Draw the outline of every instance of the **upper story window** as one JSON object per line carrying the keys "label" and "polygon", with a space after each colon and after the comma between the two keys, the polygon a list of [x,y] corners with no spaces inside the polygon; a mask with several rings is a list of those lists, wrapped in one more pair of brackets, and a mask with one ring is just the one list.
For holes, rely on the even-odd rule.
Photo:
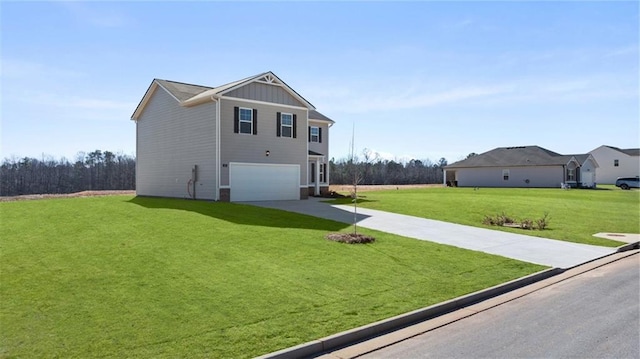
{"label": "upper story window", "polygon": [[503,180],[508,181],[509,179],[510,174],[510,170],[508,169],[503,169],[502,173],[503,179]]}
{"label": "upper story window", "polygon": [[281,136],[284,137],[292,137],[293,123],[293,118],[292,114],[285,113],[281,113]]}
{"label": "upper story window", "polygon": [[309,142],[321,142],[320,137],[320,128],[316,126],[312,126],[310,127],[309,128]]}
{"label": "upper story window", "polygon": [[283,113],[277,112],[277,137],[283,137],[296,138],[296,115],[288,113]]}
{"label": "upper story window", "polygon": [[618,159],[614,159],[614,167],[618,167],[619,165],[619,161]]}
{"label": "upper story window", "polygon": [[240,133],[251,134],[252,132],[253,118],[253,113],[252,109],[242,108],[240,108],[239,118],[240,132],[239,130]]}
{"label": "upper story window", "polygon": [[234,133],[250,134],[257,135],[257,109],[246,108],[240,107],[234,107]]}

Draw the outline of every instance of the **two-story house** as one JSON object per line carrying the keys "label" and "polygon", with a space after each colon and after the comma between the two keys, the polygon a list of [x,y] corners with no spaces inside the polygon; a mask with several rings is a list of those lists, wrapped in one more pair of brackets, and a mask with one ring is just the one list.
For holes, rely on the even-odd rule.
{"label": "two-story house", "polygon": [[600,166],[598,170],[597,181],[600,184],[615,184],[617,177],[634,177],[640,175],[640,148],[621,149],[613,146],[603,145],[589,152],[596,160]]}
{"label": "two-story house", "polygon": [[302,199],[327,193],[329,184],[328,159],[329,129],[335,122],[316,111],[315,107],[270,71],[217,87],[209,87],[157,79],[153,80],[130,119],[136,122],[136,194],[142,196],[175,197],[227,201],[289,200]]}

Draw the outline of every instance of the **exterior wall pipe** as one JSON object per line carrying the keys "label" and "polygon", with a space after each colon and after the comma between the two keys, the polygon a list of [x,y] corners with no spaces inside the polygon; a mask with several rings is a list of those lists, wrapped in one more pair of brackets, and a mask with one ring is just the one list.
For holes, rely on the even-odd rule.
{"label": "exterior wall pipe", "polygon": [[212,95],[211,99],[216,102],[216,124],[215,122],[216,131],[215,135],[216,147],[215,161],[214,161],[216,168],[215,172],[216,174],[216,180],[214,200],[219,202],[220,197],[221,163],[221,156],[220,152],[221,148],[220,139],[220,127],[221,119],[220,121],[221,105],[221,97],[217,95]]}

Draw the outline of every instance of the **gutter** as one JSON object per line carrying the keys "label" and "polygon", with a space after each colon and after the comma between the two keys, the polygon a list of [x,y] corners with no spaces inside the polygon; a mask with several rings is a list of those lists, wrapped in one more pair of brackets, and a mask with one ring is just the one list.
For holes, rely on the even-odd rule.
{"label": "gutter", "polygon": [[221,168],[220,164],[221,160],[220,149],[221,149],[220,138],[220,127],[221,119],[220,121],[221,103],[221,99],[220,95],[213,94],[211,97],[212,100],[216,102],[216,118],[215,123],[216,131],[215,135],[216,147],[215,161],[214,161],[216,168],[216,178],[215,193],[214,200],[219,202],[220,198],[220,192]]}

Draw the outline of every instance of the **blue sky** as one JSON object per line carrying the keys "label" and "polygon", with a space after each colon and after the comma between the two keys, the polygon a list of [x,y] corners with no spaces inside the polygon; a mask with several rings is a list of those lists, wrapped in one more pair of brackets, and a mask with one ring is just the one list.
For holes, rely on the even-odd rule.
{"label": "blue sky", "polygon": [[354,126],[357,153],[367,148],[385,158],[447,159],[451,164],[472,152],[483,152],[497,147],[535,144],[563,154],[584,153],[604,144],[625,148],[640,147],[639,108],[639,2],[176,2],[135,2],[1,2],[1,158],[49,155],[74,159],[78,151],[107,150],[135,155],[135,125],[129,118],[153,78],[216,86],[270,70],[337,123],[331,128],[330,157],[347,157]]}

